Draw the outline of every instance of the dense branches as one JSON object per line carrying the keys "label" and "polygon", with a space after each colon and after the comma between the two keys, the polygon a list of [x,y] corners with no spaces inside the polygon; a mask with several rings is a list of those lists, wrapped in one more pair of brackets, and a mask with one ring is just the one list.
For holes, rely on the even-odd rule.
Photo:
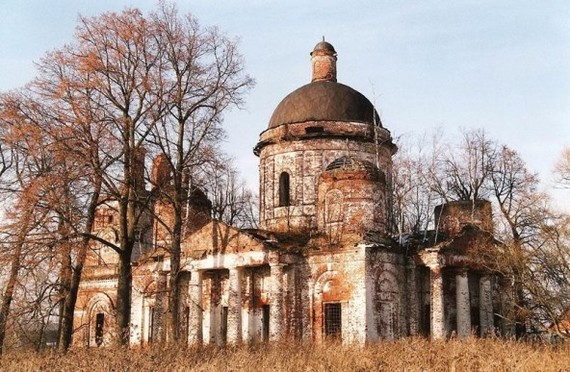
{"label": "dense branches", "polygon": [[[118,257],[118,283],[116,301],[116,324],[121,344],[128,343],[132,279],[131,264],[135,245],[147,244],[141,223],[153,210],[154,200],[163,200],[174,208],[174,225],[169,226],[172,288],[176,288],[182,226],[191,176],[198,166],[216,159],[218,141],[223,138],[222,113],[229,108],[239,106],[252,81],[243,71],[243,62],[235,43],[216,29],[202,28],[192,16],[180,16],[174,6],[162,3],[156,12],[146,17],[138,9],[127,9],[120,13],[107,13],[91,18],[81,17],[72,43],[46,54],[38,64],[38,77],[20,91],[1,95],[0,107],[0,178],[3,190],[13,192],[12,200],[17,200],[25,187],[36,184],[38,205],[46,212],[50,222],[41,226],[50,235],[53,261],[57,263],[60,323],[59,347],[66,350],[71,340],[73,312],[83,265],[92,239],[115,251]],[[117,240],[94,234],[93,228],[96,210],[100,204],[105,204],[117,212]],[[145,168],[145,156],[164,156],[170,177],[160,186],[155,181],[151,190],[145,188],[151,172]],[[174,313],[170,322],[175,325],[178,316]],[[172,293],[171,302],[177,302],[177,293]]]}
{"label": "dense branches", "polygon": [[[445,141],[446,146],[441,146],[441,135],[434,136],[431,141],[422,138],[416,146],[399,146],[408,148],[396,156],[394,174],[395,210],[397,231],[418,233],[433,227],[430,213],[434,204],[457,200],[477,200],[483,198],[489,199],[494,205],[495,234],[503,243],[497,253],[497,261],[494,268],[512,281],[513,311],[510,315],[519,336],[524,333],[529,320],[534,317],[543,324],[547,321],[554,323],[568,305],[568,296],[564,295],[568,290],[570,248],[568,244],[567,217],[555,216],[551,210],[548,195],[540,191],[538,177],[527,169],[526,165],[516,151],[489,139],[482,130],[464,131],[458,142]],[[556,169],[562,181],[564,176],[565,154]]]}

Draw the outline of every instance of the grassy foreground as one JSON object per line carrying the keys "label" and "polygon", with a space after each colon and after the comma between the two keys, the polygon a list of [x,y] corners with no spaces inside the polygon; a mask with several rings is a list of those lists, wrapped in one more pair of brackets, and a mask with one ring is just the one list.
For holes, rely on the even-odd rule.
{"label": "grassy foreground", "polygon": [[556,346],[533,345],[520,342],[489,339],[476,339],[433,342],[417,338],[410,338],[391,342],[384,342],[362,347],[333,344],[315,345],[289,342],[266,345],[228,347],[224,349],[209,346],[199,349],[180,346],[158,346],[142,349],[74,349],[64,356],[55,352],[35,353],[8,352],[0,360],[0,369],[11,371],[238,371],[570,371],[570,343]]}

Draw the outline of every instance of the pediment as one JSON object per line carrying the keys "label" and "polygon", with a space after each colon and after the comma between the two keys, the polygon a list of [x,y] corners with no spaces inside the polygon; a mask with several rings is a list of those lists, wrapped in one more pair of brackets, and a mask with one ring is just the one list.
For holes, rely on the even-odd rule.
{"label": "pediment", "polygon": [[212,221],[185,239],[182,244],[182,251],[185,256],[195,259],[200,259],[208,255],[219,254],[242,253],[256,251],[264,251],[266,249],[262,240],[241,230],[219,221]]}

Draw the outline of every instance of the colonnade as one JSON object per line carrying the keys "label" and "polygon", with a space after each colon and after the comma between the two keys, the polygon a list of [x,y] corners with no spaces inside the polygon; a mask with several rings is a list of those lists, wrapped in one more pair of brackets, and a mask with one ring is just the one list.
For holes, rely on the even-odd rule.
{"label": "colonnade", "polygon": [[[228,280],[229,288],[228,292],[227,327],[227,343],[237,343],[249,340],[243,340],[243,328],[249,326],[243,322],[242,309],[242,295],[245,291],[242,287],[244,271],[250,267],[230,267]],[[284,265],[279,263],[270,264],[269,309],[269,340],[275,341],[282,339],[285,330],[284,323],[284,294],[283,287]],[[189,308],[189,321],[188,344],[200,344],[204,342],[203,327],[204,315],[203,271],[199,270],[191,271],[188,291]],[[245,288],[249,293],[253,292],[252,288]],[[253,286],[251,280],[248,285]]]}

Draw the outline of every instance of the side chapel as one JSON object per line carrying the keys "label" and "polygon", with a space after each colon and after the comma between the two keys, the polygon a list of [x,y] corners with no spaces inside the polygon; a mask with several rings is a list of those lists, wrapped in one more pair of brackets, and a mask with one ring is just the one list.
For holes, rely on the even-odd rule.
{"label": "side chapel", "polygon": [[[191,190],[182,248],[181,303],[183,333],[189,344],[252,342],[290,338],[315,341],[336,337],[347,343],[362,343],[422,334],[434,338],[503,332],[501,279],[493,274],[484,262],[498,243],[494,238],[490,203],[485,201],[449,203],[435,208],[436,229],[417,236],[409,235],[394,238],[387,234],[392,182],[392,157],[398,150],[371,102],[355,89],[337,82],[337,53],[330,43],[321,41],[311,51],[312,81],[290,93],[279,103],[253,151],[259,158],[260,199],[259,230],[240,230],[210,218],[208,198],[201,190]],[[169,242],[167,232],[152,216],[168,221],[169,205],[159,198],[153,202],[153,213],[141,221],[141,238],[133,258],[132,317],[130,344],[139,346],[163,339],[168,290],[169,258],[162,248]],[[109,344],[115,335],[114,322],[118,258],[112,250],[95,242],[86,262],[75,312],[74,345],[91,347]],[[108,204],[98,209],[95,233],[113,239],[116,211]],[[169,170],[161,157],[154,159],[151,175],[153,185],[169,183]],[[144,193],[144,177],[139,182]]]}

